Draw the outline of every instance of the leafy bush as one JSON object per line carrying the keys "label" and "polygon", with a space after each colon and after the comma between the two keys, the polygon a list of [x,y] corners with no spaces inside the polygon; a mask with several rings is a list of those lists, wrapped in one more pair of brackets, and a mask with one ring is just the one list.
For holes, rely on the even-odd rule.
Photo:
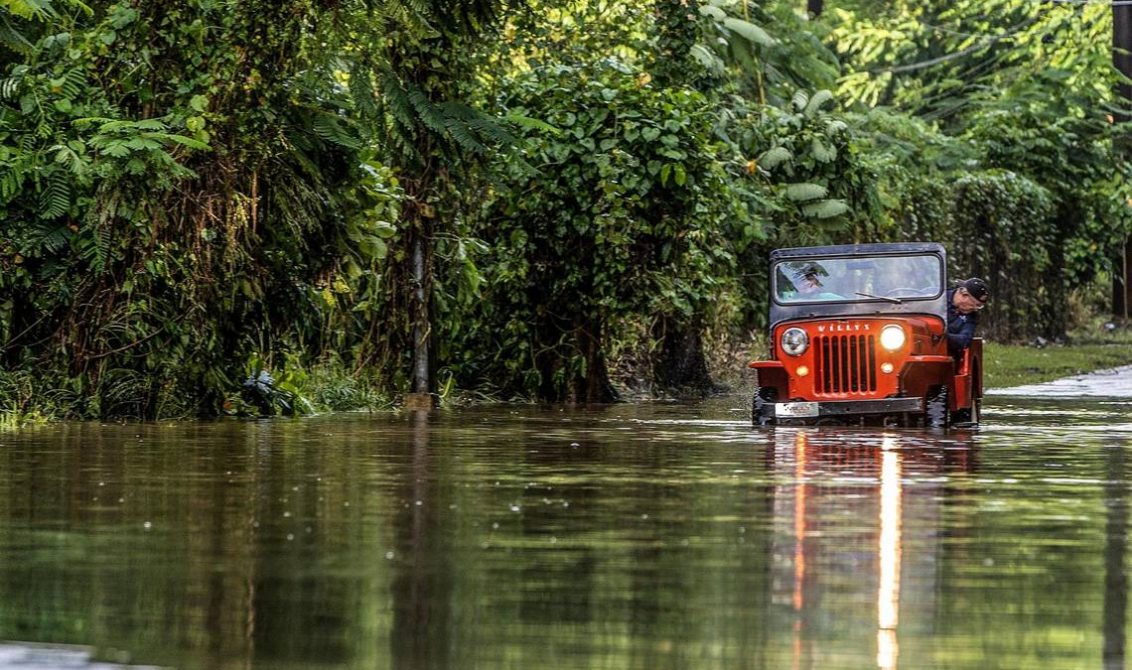
{"label": "leafy bush", "polygon": [[[222,398],[242,381],[240,364],[255,352],[271,360],[299,347],[313,359],[328,345],[352,348],[371,325],[365,307],[374,289],[368,274],[383,255],[397,196],[394,182],[366,157],[359,132],[348,120],[349,103],[335,90],[332,55],[308,47],[335,36],[318,32],[318,7],[298,0],[281,12],[278,3],[91,3],[93,14],[45,12],[25,53],[3,64],[0,74],[0,215],[6,222],[0,246],[0,336],[7,370],[38,368],[56,371],[54,384],[77,397],[69,412],[82,416],[172,416],[219,412]],[[348,342],[326,338],[328,324],[355,339]],[[267,25],[261,19],[268,13],[281,18]]]}
{"label": "leafy bush", "polygon": [[526,164],[505,164],[478,231],[490,250],[485,267],[484,297],[479,314],[456,331],[460,361],[453,365],[463,384],[486,378],[498,380],[504,392],[554,399],[601,400],[611,398],[605,356],[609,341],[631,317],[643,314],[691,314],[703,311],[733,274],[735,251],[754,222],[743,199],[730,189],[712,130],[713,114],[705,97],[689,89],[655,88],[622,63],[607,61],[591,66],[562,66],[508,80],[501,105],[514,113],[547,121],[554,129],[527,131]]}
{"label": "leafy bush", "polygon": [[990,171],[962,177],[955,182],[955,235],[951,250],[953,276],[980,276],[988,280],[995,309],[989,310],[979,324],[982,334],[993,339],[1009,341],[1026,337],[1036,329],[1040,332],[1052,329],[1056,325],[1048,321],[1052,314],[1063,319],[1063,313],[1051,308],[1061,295],[1048,284],[1050,276],[1060,279],[1059,269],[1054,266],[1048,249],[1056,234],[1053,202],[1048,191],[1027,178],[1008,171]]}

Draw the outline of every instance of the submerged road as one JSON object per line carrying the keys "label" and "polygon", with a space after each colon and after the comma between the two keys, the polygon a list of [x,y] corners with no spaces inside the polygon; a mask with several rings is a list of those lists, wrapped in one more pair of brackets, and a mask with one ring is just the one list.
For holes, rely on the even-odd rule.
{"label": "submerged road", "polygon": [[66,423],[0,434],[0,641],[0,668],[110,670],[145,667],[221,670],[465,670],[470,669],[655,670],[1064,669],[1125,667],[1129,601],[1128,558],[1132,528],[1132,373],[1131,366],[1038,385],[990,390],[979,430],[750,427],[750,389],[696,403],[628,403],[595,408],[498,404],[416,413],[343,414],[301,419],[134,424]]}

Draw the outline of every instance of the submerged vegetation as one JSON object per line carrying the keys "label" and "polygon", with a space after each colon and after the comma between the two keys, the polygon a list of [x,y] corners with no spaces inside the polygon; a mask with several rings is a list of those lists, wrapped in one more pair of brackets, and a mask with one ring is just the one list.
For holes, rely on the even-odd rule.
{"label": "submerged vegetation", "polygon": [[1128,169],[1120,150],[1127,102],[1114,99],[1111,8],[1099,4],[990,1],[809,3],[732,0],[622,2],[577,0],[288,0],[284,2],[0,0],[0,421],[30,417],[145,418],[369,408],[389,405],[405,393],[594,402],[624,394],[713,389],[723,351],[738,351],[765,326],[765,258],[775,246],[919,239],[947,243],[954,273],[987,276],[996,299],[983,334],[998,342],[1063,339],[1078,315],[1071,297],[1107,281],[1130,231]]}

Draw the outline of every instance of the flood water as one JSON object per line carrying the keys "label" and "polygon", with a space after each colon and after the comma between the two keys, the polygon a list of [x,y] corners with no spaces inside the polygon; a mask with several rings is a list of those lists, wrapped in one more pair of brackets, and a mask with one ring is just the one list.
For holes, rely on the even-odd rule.
{"label": "flood water", "polygon": [[[987,397],[982,430],[946,433],[923,430],[750,428],[748,397],[736,394],[696,404],[640,404],[589,410],[502,405],[424,414],[340,415],[309,419],[144,425],[73,424],[0,433],[0,641],[0,667],[51,667],[49,649],[86,648],[72,667],[493,669],[904,668],[1123,668],[1127,633],[1129,494],[1132,400]],[[6,661],[22,653],[39,661]]]}

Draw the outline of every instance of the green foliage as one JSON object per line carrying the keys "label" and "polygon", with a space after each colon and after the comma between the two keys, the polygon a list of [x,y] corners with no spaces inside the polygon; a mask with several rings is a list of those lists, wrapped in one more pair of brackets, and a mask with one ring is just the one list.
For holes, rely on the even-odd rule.
{"label": "green foliage", "polygon": [[[374,299],[372,273],[383,257],[396,217],[397,190],[391,176],[365,155],[363,134],[335,83],[336,52],[309,48],[342,43],[345,34],[319,32],[319,8],[298,0],[281,13],[275,4],[201,5],[155,3],[95,4],[92,14],[45,12],[32,50],[0,71],[0,210],[7,222],[0,250],[0,340],[9,370],[32,366],[54,371],[43,383],[71,394],[68,412],[80,415],[178,416],[219,411],[221,398],[241,381],[240,362],[256,352],[270,362],[296,346],[316,360],[330,343],[326,327],[350,325],[337,342],[360,355],[361,325]],[[364,11],[364,2],[339,7],[340,19]],[[269,12],[285,18],[268,26],[260,18]]]}
{"label": "green foliage", "polygon": [[1064,314],[1048,308],[1059,299],[1057,282],[1048,282],[1051,268],[1053,277],[1061,276],[1049,252],[1058,235],[1053,201],[1047,190],[1022,176],[1006,171],[993,171],[961,177],[955,184],[955,238],[951,250],[956,257],[962,259],[966,273],[987,278],[995,301],[995,307],[979,325],[990,338],[1004,340],[1018,339],[1037,327],[1046,333],[1056,328],[1055,320],[1064,320]]}
{"label": "green foliage", "polygon": [[605,364],[598,353],[627,319],[641,314],[701,312],[733,271],[735,249],[751,221],[746,203],[728,188],[706,98],[691,91],[642,85],[638,74],[616,63],[599,66],[565,66],[518,77],[506,86],[505,109],[548,121],[558,133],[528,132],[526,159],[535,169],[506,164],[478,231],[490,249],[480,320],[463,324],[457,334],[463,359],[456,368],[463,379],[489,378],[498,381],[505,392],[549,398],[588,398],[584,384],[591,366]]}
{"label": "green foliage", "polygon": [[[1025,268],[1010,264],[1010,275],[1043,276],[1039,318],[1003,313],[993,330],[1015,336],[1036,330],[1047,336],[1062,336],[1068,290],[1088,283],[1110,267],[1110,259],[1120,253],[1130,229],[1126,161],[1114,152],[1114,128],[1105,114],[1115,106],[1112,96],[1117,77],[1111,65],[1112,10],[1105,5],[1068,3],[1049,5],[1003,0],[971,2],[942,3],[841,3],[824,17],[847,68],[838,90],[846,97],[872,105],[888,104],[930,120],[938,120],[942,131],[958,141],[928,165],[953,183],[973,169],[996,168],[1013,172],[1023,182],[1041,186],[1048,202],[1039,198],[1024,206],[1025,194],[1011,208],[1053,209],[1046,232],[1013,228],[1014,218],[986,220],[1000,238],[1038,246],[1041,258],[1030,258]],[[897,219],[913,226],[901,235],[929,230],[942,242],[949,239],[946,208],[932,202],[963,203],[971,194],[964,190],[949,196],[924,178],[926,172],[894,155],[898,169],[888,171],[888,184],[913,196],[897,206]],[[956,254],[955,260],[963,266],[984,266],[986,259],[973,251]],[[962,247],[962,235],[953,236]]]}
{"label": "green foliage", "polygon": [[1066,73],[1060,92],[1092,91],[1108,96],[1114,82],[1111,60],[1112,11],[1107,5],[1065,3],[1049,5],[1014,0],[966,1],[957,2],[887,3],[881,6],[866,2],[839,3],[822,18],[833,26],[831,37],[847,67],[841,82],[841,92],[849,98],[873,105],[896,105],[903,110],[938,119],[965,114],[980,99],[993,98],[1004,89],[1056,72]]}
{"label": "green foliage", "polygon": [[859,159],[852,151],[853,133],[844,114],[832,108],[832,94],[824,89],[812,95],[798,89],[785,110],[772,107],[743,110],[743,115],[727,121],[720,129],[742,155],[757,156],[750,164],[751,189],[761,192],[759,200],[771,225],[773,246],[792,246],[850,241],[876,233],[878,209],[873,202],[876,177],[869,164]]}
{"label": "green foliage", "polygon": [[981,107],[968,123],[967,136],[985,151],[985,165],[1021,171],[1044,186],[1054,196],[1057,213],[1056,233],[1046,241],[1058,252],[1055,262],[1061,271],[1057,281],[1071,288],[1084,284],[1108,267],[1108,260],[1120,248],[1132,225],[1127,202],[1132,193],[1128,185],[1129,168],[1126,162],[1113,159],[1113,128],[1101,113],[1083,111],[1090,103],[1097,108],[1104,102],[1063,95],[1053,100],[1040,92],[1063,82],[1057,79],[1043,82],[1033,81],[1009,91],[1008,101],[1014,103],[1008,112],[1000,103]]}
{"label": "green foliage", "polygon": [[718,78],[718,85],[726,90],[736,92],[749,102],[784,107],[798,89],[825,89],[834,86],[838,72],[836,56],[821,42],[821,35],[787,3],[756,3],[727,0],[708,0],[698,5],[701,25],[701,41],[692,48],[693,57]]}
{"label": "green foliage", "polygon": [[[913,3],[854,0],[828,5],[818,21],[800,15],[798,3],[658,0],[652,3],[531,1],[526,12],[503,0],[375,0],[197,3],[0,0],[0,411],[9,416],[177,416],[258,411],[238,391],[252,370],[270,370],[292,409],[299,398],[315,409],[373,407],[408,385],[409,358],[423,332],[447,397],[463,396],[458,384],[503,397],[608,398],[607,367],[646,367],[674,340],[743,335],[764,324],[766,252],[777,246],[914,239],[948,243],[954,274],[986,274],[996,298],[984,331],[1003,339],[1057,333],[1069,296],[1103,277],[1129,234],[1129,174],[1107,114],[1114,109],[1108,7],[1004,0]],[[413,276],[413,249],[423,249],[423,278]]]}
{"label": "green foliage", "polygon": [[[375,130],[383,157],[400,180],[404,200],[398,234],[388,240],[392,253],[381,274],[382,312],[368,333],[364,361],[380,370],[387,391],[427,392],[435,387],[435,371],[424,363],[434,336],[434,320],[447,312],[446,291],[460,291],[464,279],[479,280],[475,266],[462,251],[466,228],[460,210],[470,202],[484,162],[499,152],[508,152],[517,141],[504,120],[488,115],[472,104],[479,85],[474,72],[481,59],[478,49],[487,36],[493,35],[510,4],[502,0],[432,1],[417,3],[429,23],[423,27],[410,22],[382,24],[385,34],[375,41],[374,52],[364,56],[378,60],[371,75],[381,95],[374,100],[373,117],[363,117]],[[456,179],[472,188],[462,195]],[[443,285],[451,277],[454,285]]]}

